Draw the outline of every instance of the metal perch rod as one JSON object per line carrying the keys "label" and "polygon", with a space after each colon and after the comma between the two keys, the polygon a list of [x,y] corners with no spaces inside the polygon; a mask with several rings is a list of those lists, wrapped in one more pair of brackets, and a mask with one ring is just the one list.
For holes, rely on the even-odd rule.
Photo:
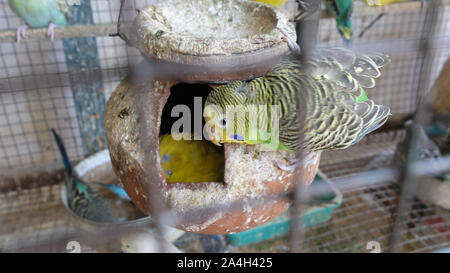
{"label": "metal perch rod", "polygon": [[[90,37],[107,36],[110,34],[117,33],[117,26],[114,22],[110,24],[101,24],[79,25],[74,25],[63,27],[55,27],[55,39],[67,38]],[[401,12],[421,9],[421,4],[419,0],[415,2],[400,3],[390,4],[389,13]],[[38,41],[47,40],[47,28],[30,29],[27,30],[27,36],[21,40],[26,41],[36,40]],[[372,7],[364,5],[358,5],[355,9],[355,14],[362,15],[375,15],[379,13],[380,8]],[[7,30],[0,31],[0,43],[11,42],[16,42],[16,29],[9,29]],[[325,10],[321,10],[319,13],[319,18],[330,18],[330,14]],[[450,5],[450,0],[443,0],[442,5]]]}

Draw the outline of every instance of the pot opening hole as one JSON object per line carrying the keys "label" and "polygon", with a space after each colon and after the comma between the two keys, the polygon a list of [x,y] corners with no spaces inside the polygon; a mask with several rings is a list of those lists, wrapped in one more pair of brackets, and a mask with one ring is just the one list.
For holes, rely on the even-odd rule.
{"label": "pot opening hole", "polygon": [[[160,156],[162,168],[168,183],[187,182],[224,182],[224,172],[225,158],[223,146],[217,146],[204,138],[203,131],[205,121],[203,117],[203,107],[207,97],[213,88],[205,84],[194,84],[180,83],[171,87],[170,94],[162,111],[160,131]],[[202,139],[194,139],[193,135]]]}

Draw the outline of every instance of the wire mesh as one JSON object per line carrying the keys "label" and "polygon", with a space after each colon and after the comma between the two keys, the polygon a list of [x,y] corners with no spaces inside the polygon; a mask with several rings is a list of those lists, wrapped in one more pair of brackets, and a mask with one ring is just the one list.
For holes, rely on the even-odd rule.
{"label": "wire mesh", "polygon": [[[392,235],[396,209],[399,199],[399,189],[397,183],[387,182],[375,186],[359,188],[344,193],[344,202],[334,213],[330,221],[306,230],[304,245],[304,252],[368,252],[372,250],[367,248],[368,242],[375,241],[379,242],[381,246],[381,251],[385,251],[384,246],[388,246]],[[401,235],[400,248],[402,252],[429,252],[449,245],[450,234],[448,227],[450,218],[448,212],[434,206],[424,204],[417,199],[409,204],[410,210],[408,219],[403,223],[405,230]],[[232,250],[239,252],[288,252],[288,237],[282,237]]]}
{"label": "wire mesh", "polygon": [[[137,50],[128,46],[120,38],[96,37],[100,69],[84,68],[79,71],[69,71],[62,41],[27,41],[23,43],[0,43],[0,245],[0,252],[44,251],[57,252],[65,251],[66,242],[78,235],[59,199],[61,175],[54,171],[61,169],[60,156],[49,129],[54,127],[63,138],[70,158],[75,162],[85,158],[71,82],[73,78],[83,80],[86,71],[95,79],[102,78],[105,98],[109,98],[114,89],[126,75],[130,66],[143,60]],[[389,11],[362,37],[357,36],[369,22],[379,14],[380,9],[367,10],[359,1],[354,16],[355,49],[363,51],[379,51],[390,55],[392,62],[384,68],[375,88],[371,89],[369,95],[377,103],[389,106],[393,114],[414,113],[420,96],[431,87],[450,55],[450,3],[443,1],[444,5],[429,19],[438,22],[434,32],[424,37],[422,33],[425,22],[427,6],[421,11],[419,3],[397,4]],[[367,242],[378,240],[386,251],[394,231],[394,225],[401,192],[398,185],[392,180],[379,185],[355,188],[344,192],[344,202],[334,213],[331,220],[303,231],[302,252],[367,252]],[[391,166],[396,145],[406,134],[400,129],[368,136],[359,143],[345,150],[323,152],[320,167],[331,179],[374,169]],[[411,252],[431,251],[450,244],[450,213],[436,206],[423,203],[416,198],[407,204],[409,214],[400,224],[398,247],[400,251]],[[116,23],[120,10],[120,1],[90,0],[95,24]],[[322,9],[319,22],[318,43],[320,47],[342,45],[334,19],[325,16]],[[286,252],[290,250],[288,236],[245,247],[229,248],[230,252],[263,251]],[[6,0],[1,0],[0,5],[0,31],[16,28],[24,23],[9,8]],[[127,1],[126,12],[134,14],[136,10],[157,1]],[[426,56],[421,46],[425,39],[430,45]],[[292,11],[296,1],[289,1],[285,8]],[[427,83],[421,82],[423,73],[428,73]],[[424,58],[429,58],[423,70],[418,69],[424,62]]]}

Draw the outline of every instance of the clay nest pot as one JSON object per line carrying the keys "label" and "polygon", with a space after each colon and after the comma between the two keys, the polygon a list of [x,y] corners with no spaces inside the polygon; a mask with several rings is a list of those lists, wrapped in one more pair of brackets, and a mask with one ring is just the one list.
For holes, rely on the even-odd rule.
{"label": "clay nest pot", "polygon": [[[137,207],[143,212],[150,215],[154,212],[151,199],[156,197],[178,218],[177,227],[189,232],[209,234],[223,234],[243,231],[264,223],[280,214],[289,207],[289,199],[262,199],[269,196],[286,193],[294,188],[295,180],[306,185],[310,184],[314,178],[320,161],[320,153],[311,153],[306,156],[305,164],[301,167],[301,177],[297,177],[295,170],[283,171],[275,165],[274,161],[287,164],[286,157],[293,157],[292,153],[282,152],[260,151],[255,145],[233,144],[224,144],[225,165],[224,170],[224,181],[192,183],[167,183],[161,164],[159,154],[159,143],[160,127],[166,127],[164,123],[163,110],[169,96],[187,95],[193,93],[186,84],[181,84],[181,91],[174,92],[179,82],[172,80],[158,80],[150,79],[133,82],[128,76],[118,86],[107,103],[105,115],[105,130],[113,168],[122,183],[124,188]],[[142,144],[139,144],[142,136],[146,136]],[[139,116],[145,113],[145,117]]]}
{"label": "clay nest pot", "polygon": [[123,36],[128,43],[137,48],[147,58],[159,64],[159,70],[166,68],[172,72],[174,78],[185,81],[199,80],[220,83],[235,80],[250,79],[260,75],[270,67],[279,61],[281,56],[285,55],[289,50],[280,29],[295,40],[296,36],[295,29],[282,12],[271,6],[256,2],[240,0],[168,0],[141,10],[131,25],[124,30]]}
{"label": "clay nest pot", "polygon": [[[201,96],[203,101],[215,85],[205,83],[222,83],[230,81],[252,79],[265,73],[289,51],[280,29],[295,40],[294,27],[281,12],[271,6],[251,1],[235,0],[169,0],[141,10],[126,33],[126,40],[141,51],[146,60],[130,71],[130,75],[121,82],[108,101],[105,114],[105,130],[113,168],[124,188],[137,207],[146,214],[156,216],[167,210],[176,216],[176,226],[186,231],[209,234],[222,234],[243,231],[266,222],[283,212],[289,205],[289,199],[265,199],[271,196],[285,193],[293,189],[295,179],[304,184],[311,183],[317,171],[321,154],[315,153],[308,154],[305,163],[301,168],[301,178],[293,171],[282,171],[274,163],[288,164],[286,158],[294,155],[284,152],[274,152],[260,151],[256,146],[237,144],[224,144],[224,180],[195,183],[166,183],[166,178],[159,158],[159,135],[167,133],[168,121],[166,108],[174,107],[173,103],[189,104],[195,96]],[[204,85],[190,85],[185,82],[200,82]]]}

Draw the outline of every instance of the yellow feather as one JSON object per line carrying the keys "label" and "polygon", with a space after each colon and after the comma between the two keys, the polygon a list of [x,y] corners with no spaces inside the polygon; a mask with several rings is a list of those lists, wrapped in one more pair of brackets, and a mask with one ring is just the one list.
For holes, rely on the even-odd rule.
{"label": "yellow feather", "polygon": [[370,6],[382,6],[397,2],[404,2],[408,0],[365,0],[366,4]]}
{"label": "yellow feather", "polygon": [[263,3],[268,4],[273,6],[278,7],[282,6],[286,1],[287,3],[287,0],[254,0],[254,1]]}
{"label": "yellow feather", "polygon": [[182,182],[223,182],[224,168],[224,155],[222,150],[210,142],[205,140],[195,140],[191,137],[192,140],[186,140],[182,139],[177,141],[169,134],[165,134],[160,137],[160,153],[161,165],[165,173],[167,183]]}

